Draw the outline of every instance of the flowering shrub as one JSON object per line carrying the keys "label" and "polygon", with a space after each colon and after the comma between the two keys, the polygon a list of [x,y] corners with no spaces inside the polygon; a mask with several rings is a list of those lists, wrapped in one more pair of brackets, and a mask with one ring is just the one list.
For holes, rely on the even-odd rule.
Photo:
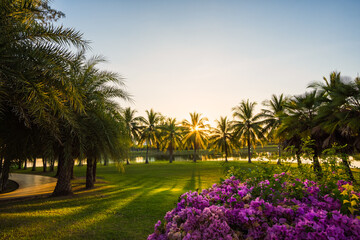
{"label": "flowering shrub", "polygon": [[204,190],[200,193],[190,191],[181,196],[176,208],[167,213],[163,222],[159,221],[155,226],[154,234],[149,235],[148,240],[157,239],[226,239],[230,240],[237,239],[360,239],[359,200],[360,195],[349,182],[340,181],[334,186],[321,185],[313,181],[297,179],[288,173],[281,173],[273,176],[263,181],[254,181],[250,180],[242,182],[234,177],[225,180],[219,185],[215,184],[209,189]]}

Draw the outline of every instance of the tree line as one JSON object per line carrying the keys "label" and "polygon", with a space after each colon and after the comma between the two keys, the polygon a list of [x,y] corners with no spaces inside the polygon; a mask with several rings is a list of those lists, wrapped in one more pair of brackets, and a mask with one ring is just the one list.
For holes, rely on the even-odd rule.
{"label": "tree line", "polygon": [[123,112],[123,116],[128,134],[133,145],[146,146],[146,152],[145,163],[148,163],[148,155],[149,147],[153,146],[169,152],[169,162],[173,161],[173,152],[177,149],[194,149],[193,159],[196,163],[196,152],[200,149],[213,149],[223,153],[227,162],[228,155],[238,148],[247,147],[248,162],[251,163],[251,147],[255,148],[257,144],[263,144],[269,142],[278,143],[278,164],[280,164],[282,150],[292,151],[296,157],[298,166],[301,166],[301,155],[311,153],[313,168],[318,177],[322,177],[322,169],[319,159],[326,150],[332,148],[336,149],[335,154],[339,156],[350,179],[355,180],[352,174],[348,158],[350,154],[358,153],[360,149],[360,78],[351,79],[347,77],[343,77],[337,72],[331,72],[328,78],[324,77],[322,81],[310,83],[306,93],[294,96],[274,95],[270,99],[263,102],[263,107],[259,113],[255,111],[256,102],[252,102],[248,100],[243,100],[236,106],[232,108],[233,118],[221,117],[216,121],[216,127],[211,129],[207,118],[196,112],[190,114],[190,120],[185,120],[178,122],[173,118],[167,118],[152,109],[146,112],[146,117],[136,116],[136,110],[127,107]]}
{"label": "tree line", "polygon": [[123,79],[116,73],[101,70],[96,66],[105,60],[98,56],[87,58],[86,51],[89,47],[89,42],[83,38],[82,33],[54,23],[65,14],[50,7],[47,0],[1,0],[0,5],[0,191],[4,190],[8,181],[10,166],[15,163],[25,162],[41,157],[45,162],[50,162],[53,171],[55,159],[58,163],[57,174],[58,179],[53,196],[72,194],[70,181],[72,177],[74,163],[75,159],[87,159],[86,188],[93,188],[96,174],[96,161],[101,158],[119,158],[125,153],[128,147],[125,126],[120,113],[120,107],[116,99],[131,100],[129,95],[124,89]]}
{"label": "tree line", "polygon": [[167,118],[152,110],[146,111],[146,117],[136,116],[136,111],[130,108],[122,109],[117,100],[131,101],[131,97],[124,89],[123,79],[116,73],[101,70],[96,66],[105,60],[100,57],[86,57],[89,44],[78,31],[54,23],[65,14],[51,8],[46,0],[2,0],[0,6],[0,192],[6,187],[11,166],[15,164],[21,165],[39,158],[43,159],[44,165],[49,161],[51,171],[57,161],[57,182],[53,196],[72,194],[71,181],[75,159],[87,161],[86,188],[92,188],[96,179],[96,163],[101,159],[129,159],[129,146],[139,145],[146,147],[146,163],[148,163],[148,150],[152,145],[168,151],[172,162],[174,150],[182,148],[193,149],[195,160],[198,149],[211,148],[223,152],[226,160],[228,155],[237,148],[245,145],[248,150],[248,159],[251,163],[251,146],[269,141],[276,142],[279,146],[279,151],[291,145],[301,166],[301,155],[311,150],[314,170],[320,178],[322,170],[319,158],[324,150],[338,144],[337,153],[342,156],[342,162],[348,173],[352,177],[347,155],[358,152],[360,147],[359,141],[360,81],[359,77],[354,79],[342,78],[338,72],[331,73],[329,78],[309,85],[310,91],[302,95],[287,97],[282,94],[264,102],[264,109],[258,113],[254,112],[256,103],[245,99],[233,108],[233,119],[222,117],[216,121],[217,127],[213,129],[207,123],[207,119],[198,113],[190,113],[190,119],[179,122],[172,118]]}

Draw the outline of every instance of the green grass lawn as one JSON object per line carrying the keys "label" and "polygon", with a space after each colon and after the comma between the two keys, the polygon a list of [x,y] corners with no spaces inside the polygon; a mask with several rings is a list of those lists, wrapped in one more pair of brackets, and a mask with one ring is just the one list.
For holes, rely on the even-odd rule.
{"label": "green grass lawn", "polygon": [[[98,166],[98,182],[94,190],[88,191],[84,190],[86,166],[79,167],[75,165],[74,169],[76,178],[73,182],[75,194],[69,197],[45,198],[4,202],[0,202],[0,239],[129,239],[145,239],[153,230],[154,224],[165,215],[165,213],[173,208],[179,196],[186,191],[207,188],[213,184],[219,182],[220,177],[224,176],[223,162],[199,162],[195,164],[190,162],[176,162],[172,164],[167,163],[133,164],[125,167],[125,173],[120,172],[115,166]],[[247,163],[238,162],[230,164],[248,167]],[[17,172],[35,173],[28,170],[17,170]],[[39,168],[37,174],[43,174]],[[55,173],[44,173],[51,176]]]}

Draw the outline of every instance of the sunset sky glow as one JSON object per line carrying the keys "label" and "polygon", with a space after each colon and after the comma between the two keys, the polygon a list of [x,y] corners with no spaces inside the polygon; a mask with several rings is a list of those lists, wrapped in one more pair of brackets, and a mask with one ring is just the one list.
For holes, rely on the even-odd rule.
{"label": "sunset sky glow", "polygon": [[[100,67],[117,72],[126,79],[127,90],[132,94],[135,101],[131,106],[143,115],[145,110],[152,108],[169,117],[175,117],[179,120],[189,117],[189,112],[199,111],[212,122],[222,116],[231,116],[231,109],[243,99],[259,102],[258,109],[262,108],[260,103],[274,94],[284,93],[290,95],[304,93],[309,82],[320,81],[332,71],[341,71],[343,75],[354,77],[360,72],[360,1],[213,1],[209,0],[185,1],[159,1],[155,0],[129,1],[53,0],[52,5],[55,9],[63,11],[67,17],[59,21],[84,33],[84,37],[92,42],[90,55],[104,55],[109,62]],[[122,107],[130,104],[122,103]]]}

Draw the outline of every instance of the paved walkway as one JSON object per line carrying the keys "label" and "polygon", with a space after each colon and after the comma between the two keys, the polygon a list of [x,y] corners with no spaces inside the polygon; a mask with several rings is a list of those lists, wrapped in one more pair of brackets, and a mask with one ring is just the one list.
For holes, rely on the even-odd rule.
{"label": "paved walkway", "polygon": [[42,176],[38,175],[24,174],[11,173],[9,179],[14,181],[19,184],[19,188],[14,191],[8,193],[0,194],[0,200],[9,200],[17,198],[23,198],[41,195],[51,194],[55,187],[57,179],[52,177]]}

